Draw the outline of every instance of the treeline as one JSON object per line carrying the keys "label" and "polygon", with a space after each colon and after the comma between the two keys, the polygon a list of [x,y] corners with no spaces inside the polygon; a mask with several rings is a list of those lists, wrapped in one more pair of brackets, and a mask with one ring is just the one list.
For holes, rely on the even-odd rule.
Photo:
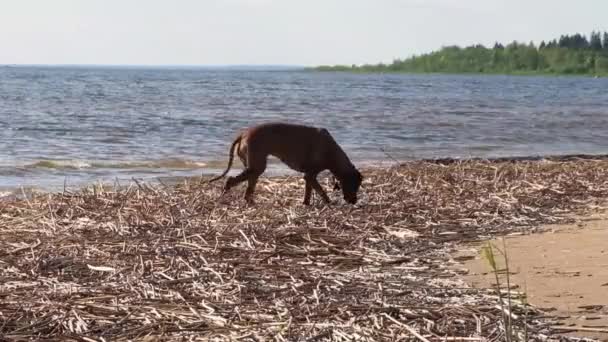
{"label": "treeline", "polygon": [[514,41],[506,46],[496,42],[491,49],[479,44],[462,48],[458,46],[452,46],[444,47],[437,51],[405,59],[398,59],[389,64],[374,64],[343,66],[320,66],[313,69],[321,71],[388,72],[457,73],[550,74],[573,74],[608,75],[608,32],[592,32],[588,38],[582,34],[563,35],[559,38],[547,42],[543,41],[537,46],[532,42],[525,44]]}

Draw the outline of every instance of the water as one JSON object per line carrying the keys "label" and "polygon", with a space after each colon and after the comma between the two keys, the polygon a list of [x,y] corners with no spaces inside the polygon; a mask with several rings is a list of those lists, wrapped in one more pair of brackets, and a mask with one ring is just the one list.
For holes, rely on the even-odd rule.
{"label": "water", "polygon": [[[230,143],[238,130],[253,123],[275,120],[283,120],[326,126],[356,163],[365,164],[389,160],[383,150],[398,159],[438,157],[481,157],[608,152],[608,80],[578,77],[466,76],[436,75],[362,75],[338,73],[312,73],[304,71],[226,70],[192,68],[16,67],[0,67],[0,190],[23,186],[54,190],[63,188],[65,182],[70,186],[79,186],[98,180],[184,176],[218,171],[225,163]],[[275,164],[273,169],[282,170],[281,165]]]}

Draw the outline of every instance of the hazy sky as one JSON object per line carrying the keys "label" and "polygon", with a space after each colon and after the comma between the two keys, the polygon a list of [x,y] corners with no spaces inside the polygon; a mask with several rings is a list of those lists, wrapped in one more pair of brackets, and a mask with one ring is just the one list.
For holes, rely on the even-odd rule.
{"label": "hazy sky", "polygon": [[587,34],[592,30],[608,30],[608,0],[307,0],[0,0],[0,64],[293,64],[304,65],[390,62],[394,58],[431,51],[443,45],[519,41],[525,41],[557,38],[560,34],[579,32]]}

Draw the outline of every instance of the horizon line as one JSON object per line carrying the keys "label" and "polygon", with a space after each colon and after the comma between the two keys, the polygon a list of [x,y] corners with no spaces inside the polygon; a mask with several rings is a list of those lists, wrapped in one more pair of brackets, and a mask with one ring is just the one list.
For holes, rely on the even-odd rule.
{"label": "horizon line", "polygon": [[136,64],[127,63],[123,64],[113,63],[0,63],[0,66],[5,67],[43,66],[58,67],[178,67],[182,68],[186,67],[205,68],[226,68],[245,67],[262,68],[266,67],[277,68],[303,68],[310,67],[310,65],[294,64],[276,64],[270,63],[250,64],[246,63],[232,64],[144,64],[146,63]]}

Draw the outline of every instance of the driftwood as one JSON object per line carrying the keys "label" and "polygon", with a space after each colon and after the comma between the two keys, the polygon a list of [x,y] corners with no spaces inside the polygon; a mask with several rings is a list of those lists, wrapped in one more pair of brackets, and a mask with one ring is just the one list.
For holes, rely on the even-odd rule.
{"label": "driftwood", "polygon": [[[450,252],[459,244],[504,234],[536,232],[540,224],[572,221],[572,215],[596,209],[608,195],[608,161],[590,159],[573,161],[497,161],[413,162],[387,169],[366,169],[360,204],[355,207],[341,203],[340,194],[332,194],[336,204],[326,208],[316,197],[314,207],[301,206],[303,180],[299,177],[261,178],[255,206],[246,206],[238,190],[219,198],[222,184],[200,185],[196,179],[169,186],[157,186],[142,182],[124,188],[94,187],[71,193],[43,194],[29,198],[0,201],[0,340],[53,339],[57,340],[126,341],[152,336],[184,340],[303,341],[353,340],[362,341],[487,341],[504,340],[505,329],[500,320],[501,314],[494,291],[468,288],[450,267]],[[554,319],[513,297],[513,327],[521,337],[525,326],[532,340],[559,339]]]}

